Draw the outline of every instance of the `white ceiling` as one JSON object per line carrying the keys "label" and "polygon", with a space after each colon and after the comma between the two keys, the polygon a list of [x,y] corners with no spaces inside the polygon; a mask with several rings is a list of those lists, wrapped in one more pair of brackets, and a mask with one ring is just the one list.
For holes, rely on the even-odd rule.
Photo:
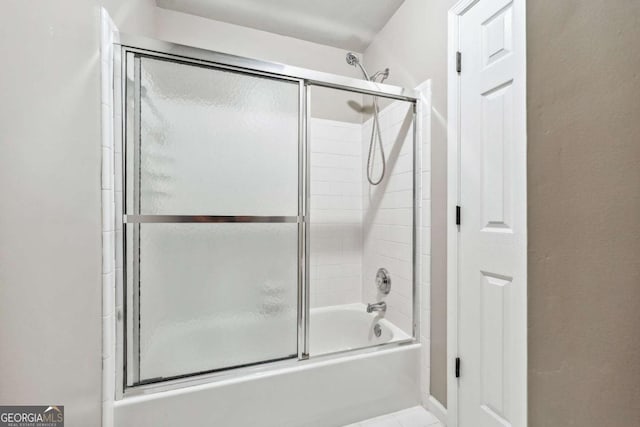
{"label": "white ceiling", "polygon": [[341,48],[363,52],[377,33],[405,0],[155,0],[159,7],[173,10],[292,37]]}

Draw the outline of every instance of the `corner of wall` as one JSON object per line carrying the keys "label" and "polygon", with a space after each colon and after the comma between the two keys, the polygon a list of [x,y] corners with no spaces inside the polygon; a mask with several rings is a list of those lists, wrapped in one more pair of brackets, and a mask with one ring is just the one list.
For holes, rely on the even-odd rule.
{"label": "corner of wall", "polygon": [[113,85],[114,81],[113,44],[118,39],[118,31],[106,8],[101,8],[101,130],[102,171],[101,182],[102,208],[102,385],[102,427],[113,427],[113,405],[115,394],[115,281],[117,267],[115,249],[116,222],[115,187],[114,170],[115,148],[113,131],[114,127],[114,112]]}

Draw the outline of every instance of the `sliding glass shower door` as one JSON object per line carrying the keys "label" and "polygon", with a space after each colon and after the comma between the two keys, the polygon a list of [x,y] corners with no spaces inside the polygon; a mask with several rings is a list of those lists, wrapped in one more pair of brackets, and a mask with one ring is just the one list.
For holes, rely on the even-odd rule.
{"label": "sliding glass shower door", "polygon": [[133,53],[126,54],[126,91],[125,204],[127,319],[127,385],[133,385],[298,356],[298,330],[301,305],[300,222],[302,205],[299,199],[301,156],[299,150],[300,82]]}

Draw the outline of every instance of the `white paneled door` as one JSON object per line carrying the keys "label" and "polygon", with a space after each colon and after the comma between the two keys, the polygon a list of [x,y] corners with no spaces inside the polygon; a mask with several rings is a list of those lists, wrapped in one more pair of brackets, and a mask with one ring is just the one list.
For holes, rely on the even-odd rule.
{"label": "white paneled door", "polygon": [[458,26],[460,58],[459,89],[460,100],[459,109],[459,192],[461,211],[458,242],[458,354],[460,360],[458,387],[458,427],[522,427],[526,425],[526,113],[524,0],[478,0],[459,15]]}

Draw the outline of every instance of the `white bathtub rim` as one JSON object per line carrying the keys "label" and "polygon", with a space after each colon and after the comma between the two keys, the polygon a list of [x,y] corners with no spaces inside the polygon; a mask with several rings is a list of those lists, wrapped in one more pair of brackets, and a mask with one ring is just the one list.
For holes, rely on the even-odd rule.
{"label": "white bathtub rim", "polygon": [[[366,313],[366,304],[357,302],[356,303],[344,304],[329,306],[318,307],[310,309],[310,321],[313,326],[314,314],[322,314],[334,312],[341,312],[348,311],[357,313],[368,317],[372,320],[376,318],[376,314]],[[411,339],[412,337],[392,322],[387,319],[383,316],[378,318],[377,323],[390,331],[392,336],[391,340],[382,343],[374,344],[373,346],[378,346],[379,345],[405,341]],[[368,346],[356,347],[343,350],[332,351],[315,355],[312,352],[311,356],[314,357],[337,354],[352,351],[356,351],[370,347],[373,345],[366,345]],[[314,338],[312,334],[310,338],[312,348]]]}
{"label": "white bathtub rim", "polygon": [[[343,310],[362,311],[366,312],[366,304],[357,302],[355,303],[348,304],[329,306],[319,307],[310,309],[311,314],[316,313],[321,313],[339,310]],[[393,336],[396,337],[396,336],[401,337],[405,340],[412,337],[409,335],[393,323],[384,317],[381,317],[378,322],[386,326],[393,332]]]}

